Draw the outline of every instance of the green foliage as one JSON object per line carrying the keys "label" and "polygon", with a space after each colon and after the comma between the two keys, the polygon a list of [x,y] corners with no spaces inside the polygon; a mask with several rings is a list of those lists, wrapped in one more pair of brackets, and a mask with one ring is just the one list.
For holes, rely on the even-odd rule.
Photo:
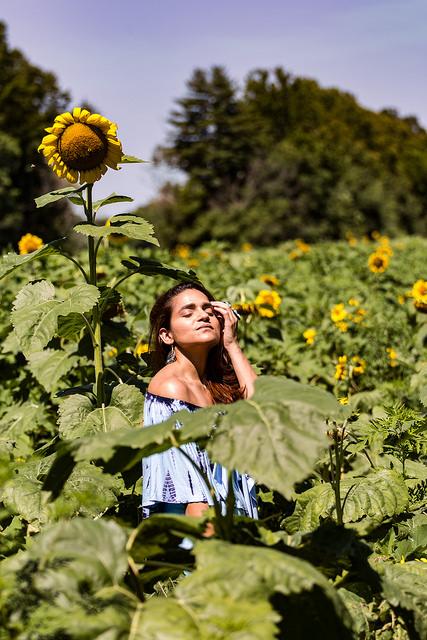
{"label": "green foliage", "polygon": [[[360,106],[351,94],[335,89],[325,89],[313,80],[292,76],[280,67],[271,72],[258,68],[248,75],[242,88],[232,81],[223,67],[213,66],[210,70],[196,69],[187,83],[187,95],[178,99],[169,119],[172,128],[167,145],[158,149],[154,158],[186,172],[187,180],[183,186],[165,185],[158,198],[137,212],[154,222],[162,245],[172,247],[176,243],[198,244],[211,239],[227,241],[234,245],[243,241],[268,246],[303,235],[308,240],[344,237],[347,232],[363,234],[377,228],[390,234],[426,232],[424,212],[427,202],[424,176],[427,165],[426,143],[427,134],[414,117],[403,118],[390,109],[375,113]],[[171,226],[179,231],[177,235],[170,234]]]}
{"label": "green foliage", "polygon": [[[101,286],[92,289],[74,263],[55,253],[18,262],[9,257],[6,265],[17,267],[2,280],[0,375],[0,588],[1,640],[13,637],[51,640],[149,638],[243,638],[306,637],[400,639],[425,636],[426,479],[424,436],[425,410],[419,400],[426,383],[425,314],[415,309],[407,294],[415,280],[424,277],[425,240],[403,238],[391,243],[394,254],[385,274],[371,274],[366,262],[375,245],[371,242],[318,244],[303,251],[290,242],[264,251],[228,252],[215,242],[181,256],[144,245],[142,258],[137,247],[114,250],[111,238],[99,240],[97,271]],[[283,299],[276,315],[264,317],[254,308],[239,320],[239,342],[261,374],[250,400],[177,413],[167,422],[142,430],[143,396],[151,372],[135,348],[148,339],[148,311],[156,295],[170,286],[170,278],[202,281],[219,298],[240,305],[253,302],[261,290],[274,291]],[[141,457],[190,441],[198,441],[214,460],[250,473],[257,479],[260,521],[208,511],[203,518],[158,515],[138,523]],[[93,322],[94,300],[103,315],[104,402],[98,407],[88,321]],[[344,525],[337,525],[336,467],[327,456],[336,444],[325,434],[344,432],[339,489]],[[331,308],[341,301],[347,310],[347,329],[342,332],[330,318]],[[339,381],[334,374],[339,355],[349,356],[345,377]],[[366,361],[363,373],[353,373],[352,357],[358,355]],[[208,521],[216,527],[215,539],[202,535]],[[311,345],[302,333],[310,326],[318,331]],[[15,300],[17,329],[12,331],[9,312]],[[365,309],[361,323],[353,321],[358,309]],[[261,281],[262,275],[276,276],[278,283]],[[393,346],[398,354],[392,364],[388,348]],[[348,406],[338,404],[336,397],[348,397]]]}
{"label": "green foliage", "polygon": [[51,125],[55,116],[65,110],[70,98],[68,94],[60,89],[53,73],[44,71],[30,63],[21,51],[8,46],[5,23],[0,22],[0,67],[2,71],[0,90],[0,247],[15,244],[23,234],[30,232],[41,236],[46,243],[63,234],[64,228],[68,228],[73,216],[72,211],[61,205],[53,207],[48,218],[39,214],[35,209],[33,198],[47,188],[55,188],[57,181],[45,166],[37,149],[44,132],[44,128]]}

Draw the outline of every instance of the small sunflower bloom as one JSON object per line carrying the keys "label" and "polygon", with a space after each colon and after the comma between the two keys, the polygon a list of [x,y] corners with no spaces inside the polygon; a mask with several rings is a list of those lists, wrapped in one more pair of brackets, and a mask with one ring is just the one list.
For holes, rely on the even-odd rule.
{"label": "small sunflower bloom", "polygon": [[310,345],[313,344],[317,333],[316,329],[312,328],[308,328],[303,332],[303,336],[306,340],[306,344]]}
{"label": "small sunflower bloom", "polygon": [[335,305],[331,308],[330,314],[331,320],[336,323],[342,321],[346,318],[348,314],[343,303],[339,303]]}
{"label": "small sunflower bloom", "polygon": [[358,355],[354,355],[351,360],[352,364],[352,370],[353,374],[358,375],[363,374],[365,371],[366,365],[366,361]]}
{"label": "small sunflower bloom", "polygon": [[348,304],[351,306],[357,307],[360,303],[358,299],[353,297],[352,297],[348,300]]}
{"label": "small sunflower bloom", "polygon": [[339,403],[342,405],[347,405],[349,401],[349,398],[347,396],[343,396],[343,397],[338,398]]}
{"label": "small sunflower bloom", "polygon": [[310,251],[310,245],[309,245],[302,240],[301,239],[297,239],[296,238],[295,243],[297,247],[302,253],[306,253]]}
{"label": "small sunflower bloom", "polygon": [[31,253],[37,250],[43,246],[43,240],[39,237],[32,234],[28,233],[21,237],[18,243],[19,254],[23,255]]}
{"label": "small sunflower bloom", "polygon": [[397,300],[400,305],[402,305],[404,304],[406,299],[405,296],[400,294],[399,296],[398,294]]}
{"label": "small sunflower bloom", "polygon": [[384,253],[379,253],[381,252],[376,251],[369,256],[368,263],[369,270],[373,273],[382,273],[387,269],[390,260],[389,256]]}
{"label": "small sunflower bloom", "polygon": [[377,247],[376,252],[377,253],[391,257],[393,256],[393,251],[390,245],[381,245]]}
{"label": "small sunflower bloom", "polygon": [[149,351],[149,344],[144,342],[139,342],[141,343],[138,343],[134,351],[134,355],[141,355]]}
{"label": "small sunflower bloom", "polygon": [[100,114],[92,113],[86,109],[75,107],[71,113],[67,112],[56,116],[52,126],[45,129],[48,135],[44,136],[38,149],[45,157],[49,165],[57,176],[72,183],[81,182],[93,183],[98,180],[104,175],[108,168],[117,169],[122,157],[122,146],[120,141],[117,137],[117,125]]}
{"label": "small sunflower bloom", "polygon": [[427,281],[420,279],[415,282],[412,288],[411,292],[411,296],[417,301],[427,304]]}
{"label": "small sunflower bloom", "polygon": [[338,357],[338,362],[335,366],[335,379],[339,381],[345,379],[347,374],[347,357],[348,356],[344,355]]}
{"label": "small sunflower bloom", "polygon": [[185,244],[177,244],[173,252],[174,254],[180,258],[184,259],[188,259],[190,256],[191,249],[189,245]]}
{"label": "small sunflower bloom", "polygon": [[118,351],[116,347],[110,347],[106,352],[106,356],[111,359],[115,358],[118,354]]}
{"label": "small sunflower bloom", "polygon": [[279,279],[275,276],[270,274],[262,274],[259,278],[261,281],[270,286],[274,287],[279,285],[280,283]]}
{"label": "small sunflower bloom", "polygon": [[253,247],[253,245],[252,244],[248,242],[244,242],[241,246],[241,250],[244,252],[248,252],[252,251]]}
{"label": "small sunflower bloom", "polygon": [[398,355],[396,351],[391,347],[388,347],[386,350],[388,354],[389,360],[389,365],[390,367],[394,367],[398,366]]}
{"label": "small sunflower bloom", "polygon": [[258,294],[255,300],[255,305],[257,306],[259,315],[266,317],[271,317],[276,316],[280,306],[282,299],[276,291],[272,290],[261,290]]}
{"label": "small sunflower bloom", "polygon": [[293,249],[289,254],[289,258],[290,260],[294,260],[298,258],[302,255],[300,251],[296,249]]}
{"label": "small sunflower bloom", "polygon": [[188,267],[193,268],[195,268],[199,266],[200,262],[198,259],[194,258],[191,258],[187,260],[187,263]]}
{"label": "small sunflower bloom", "polygon": [[232,305],[233,310],[234,309],[240,314],[244,316],[247,316],[255,314],[257,312],[257,308],[253,302],[242,302],[240,303],[236,303]]}
{"label": "small sunflower bloom", "polygon": [[336,323],[336,327],[343,333],[348,331],[348,323],[344,321],[341,321]]}
{"label": "small sunflower bloom", "polygon": [[414,299],[414,305],[417,310],[422,312],[427,313],[427,281],[420,279],[414,283],[410,294]]}

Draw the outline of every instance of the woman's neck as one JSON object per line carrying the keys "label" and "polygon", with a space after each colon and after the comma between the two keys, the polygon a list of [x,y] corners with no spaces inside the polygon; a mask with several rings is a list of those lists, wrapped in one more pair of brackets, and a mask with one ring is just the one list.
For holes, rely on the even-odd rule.
{"label": "woman's neck", "polygon": [[189,382],[199,382],[203,380],[206,368],[208,353],[205,349],[193,350],[189,351],[182,348],[175,348],[176,357],[175,368],[179,371],[183,378]]}

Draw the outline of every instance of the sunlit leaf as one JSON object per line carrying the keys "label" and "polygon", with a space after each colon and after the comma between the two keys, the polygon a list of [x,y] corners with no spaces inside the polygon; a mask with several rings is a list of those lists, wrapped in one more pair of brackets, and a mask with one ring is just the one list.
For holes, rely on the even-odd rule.
{"label": "sunlit leaf", "polygon": [[154,230],[153,225],[143,218],[136,215],[128,214],[119,214],[110,218],[110,226],[84,223],[79,223],[74,226],[74,231],[88,236],[97,238],[106,237],[112,234],[121,234],[133,239],[142,240],[159,246],[159,241],[153,236]]}
{"label": "sunlit leaf", "polygon": [[0,260],[0,279],[11,273],[20,267],[42,257],[54,254],[59,254],[61,253],[57,246],[66,238],[61,238],[44,245],[38,249],[28,254],[21,255],[14,253],[8,253],[2,256]]}
{"label": "sunlit leaf", "polygon": [[62,189],[56,190],[43,195],[35,199],[36,207],[40,208],[61,199],[80,193],[85,189],[87,185],[86,184],[76,187],[66,187]]}

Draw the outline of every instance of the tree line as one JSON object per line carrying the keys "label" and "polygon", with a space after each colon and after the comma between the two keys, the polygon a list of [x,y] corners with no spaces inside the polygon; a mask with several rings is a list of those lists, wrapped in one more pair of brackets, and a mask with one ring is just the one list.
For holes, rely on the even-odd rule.
{"label": "tree line", "polygon": [[157,198],[137,211],[156,225],[156,232],[164,246],[182,242],[196,245],[206,240],[215,239],[234,243],[245,241],[266,245],[301,236],[310,241],[343,238],[347,233],[362,234],[377,230],[390,234],[425,234],[427,230],[427,134],[415,117],[400,117],[393,108],[375,112],[361,106],[351,94],[334,88],[322,88],[315,80],[293,76],[280,67],[273,70],[257,69],[249,73],[241,88],[232,80],[224,67],[214,66],[207,70],[196,69],[187,83],[185,95],[177,100],[168,120],[170,128],[167,143],[156,150],[155,161],[183,170],[188,178],[183,185],[165,183]]}

